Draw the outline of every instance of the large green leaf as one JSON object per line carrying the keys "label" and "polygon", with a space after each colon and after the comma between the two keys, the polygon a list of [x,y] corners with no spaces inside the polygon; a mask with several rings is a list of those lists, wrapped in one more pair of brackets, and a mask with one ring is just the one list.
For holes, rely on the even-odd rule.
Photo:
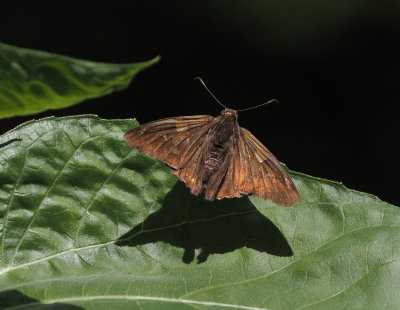
{"label": "large green leaf", "polygon": [[137,73],[158,61],[158,57],[146,62],[127,64],[112,64],[91,62],[35,50],[20,48],[0,43],[0,118],[38,113],[50,109],[58,109],[73,105],[88,99],[106,95],[114,91],[123,89],[129,85],[132,79]]}
{"label": "large green leaf", "polygon": [[370,195],[347,189],[340,184],[292,172],[292,177],[301,194],[301,203],[291,207],[281,207],[254,197],[209,202],[191,195],[185,186],[161,162],[130,149],[123,139],[124,132],[138,123],[133,120],[102,120],[94,116],[49,118],[24,124],[0,137],[0,297],[4,309],[19,309],[56,304],[64,309],[207,309],[211,308],[266,309],[397,309],[400,302],[400,210]]}

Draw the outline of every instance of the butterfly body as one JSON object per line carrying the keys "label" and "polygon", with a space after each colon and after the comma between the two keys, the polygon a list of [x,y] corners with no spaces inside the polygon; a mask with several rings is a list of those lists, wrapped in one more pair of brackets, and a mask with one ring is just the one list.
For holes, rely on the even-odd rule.
{"label": "butterfly body", "polygon": [[286,171],[275,157],[246,129],[240,127],[237,120],[238,116],[236,111],[227,108],[222,111],[220,116],[214,117],[206,115],[174,117],[151,122],[132,129],[125,134],[125,138],[131,147],[163,161],[170,166],[172,171],[190,188],[192,194],[197,195],[204,191],[204,198],[208,200],[237,197],[247,194],[251,194],[282,205],[291,205],[298,202],[300,197],[294,184]]}
{"label": "butterfly body", "polygon": [[215,119],[217,124],[209,133],[210,137],[209,146],[205,154],[205,167],[213,172],[217,170],[221,165],[224,159],[229,151],[229,146],[231,142],[235,127],[235,119],[233,119],[231,115],[223,115]]}
{"label": "butterfly body", "polygon": [[208,140],[205,144],[206,146],[203,153],[203,158],[199,163],[198,174],[199,172],[199,183],[195,190],[192,190],[192,194],[198,195],[204,187],[205,195],[206,200],[214,200],[216,196],[218,186],[223,183],[223,179],[226,174],[229,165],[223,163],[230,162],[232,145],[237,122],[237,114],[228,113],[224,110],[219,117],[215,119],[216,126],[210,130],[208,134]]}

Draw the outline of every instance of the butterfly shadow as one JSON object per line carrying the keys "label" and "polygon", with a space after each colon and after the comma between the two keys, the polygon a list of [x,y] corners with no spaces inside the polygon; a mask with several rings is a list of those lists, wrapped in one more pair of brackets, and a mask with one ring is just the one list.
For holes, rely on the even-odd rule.
{"label": "butterfly shadow", "polygon": [[0,309],[14,309],[49,310],[83,310],[83,308],[75,305],[62,303],[44,304],[40,301],[29,297],[18,291],[13,289],[11,290],[0,291]]}
{"label": "butterfly shadow", "polygon": [[205,262],[210,254],[221,254],[233,251],[240,248],[245,247],[277,256],[291,256],[293,253],[286,239],[275,225],[255,208],[247,196],[241,198],[225,199],[211,202],[204,200],[202,196],[197,197],[190,194],[183,182],[178,182],[166,196],[159,210],[149,215],[144,221],[122,236],[117,240],[116,245],[121,246],[137,246],[161,241],[185,249],[182,259],[183,263],[190,263],[194,260],[196,248],[201,250],[197,258],[198,263]]}

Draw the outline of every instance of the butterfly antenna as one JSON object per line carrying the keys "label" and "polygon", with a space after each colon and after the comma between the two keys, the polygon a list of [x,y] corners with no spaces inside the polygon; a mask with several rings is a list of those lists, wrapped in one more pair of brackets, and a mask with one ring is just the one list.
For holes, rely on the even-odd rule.
{"label": "butterfly antenna", "polygon": [[279,104],[279,101],[278,100],[274,98],[275,99],[272,99],[262,104],[248,108],[237,110],[236,111],[238,112],[245,111],[257,108],[271,103],[275,102]]}
{"label": "butterfly antenna", "polygon": [[195,77],[194,80],[199,80],[200,82],[207,91],[214,99],[214,100],[218,103],[223,107],[226,109],[226,106],[221,103],[215,96],[208,88],[202,79],[203,78],[197,77]]}

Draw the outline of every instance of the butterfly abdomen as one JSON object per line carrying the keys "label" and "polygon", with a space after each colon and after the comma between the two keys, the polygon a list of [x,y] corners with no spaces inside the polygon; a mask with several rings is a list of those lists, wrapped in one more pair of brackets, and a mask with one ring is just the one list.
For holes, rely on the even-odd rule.
{"label": "butterfly abdomen", "polygon": [[229,149],[229,142],[233,132],[234,121],[229,117],[224,117],[215,129],[213,138],[210,142],[210,147],[205,155],[204,162],[204,168],[203,183],[207,183],[213,174],[217,173],[220,169],[225,159],[226,153]]}
{"label": "butterfly abdomen", "polygon": [[207,172],[211,174],[213,173],[220,168],[223,161],[224,157],[222,153],[214,150],[212,150],[209,155],[211,155],[207,158],[206,159],[204,165],[204,167]]}

